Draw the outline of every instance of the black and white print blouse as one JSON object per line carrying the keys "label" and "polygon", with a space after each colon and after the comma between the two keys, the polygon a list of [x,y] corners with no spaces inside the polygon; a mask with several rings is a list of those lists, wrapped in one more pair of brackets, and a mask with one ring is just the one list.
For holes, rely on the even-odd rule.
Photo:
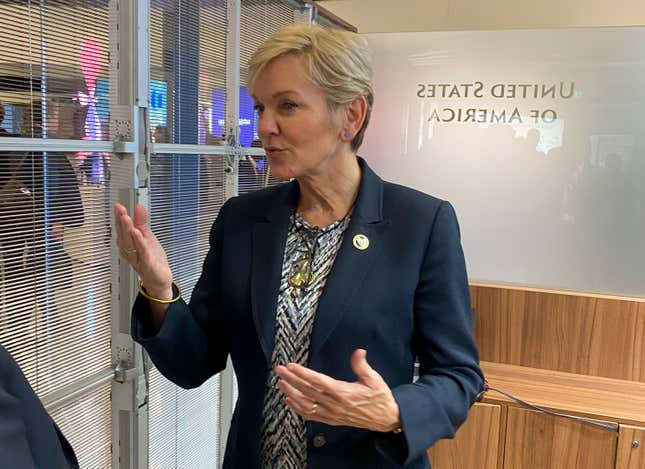
{"label": "black and white print blouse", "polygon": [[[275,346],[272,357],[272,367],[293,362],[306,366],[308,362],[310,337],[319,300],[343,239],[343,234],[349,225],[350,216],[322,228],[310,226],[300,215],[294,213],[291,218],[290,225],[285,248],[277,306],[276,321]],[[305,420],[290,409],[284,401],[284,395],[277,385],[278,376],[272,371],[269,376],[264,402],[261,435],[261,455],[264,469],[304,469],[306,465],[307,448]],[[294,269],[303,259],[310,258],[313,250],[311,269],[314,274],[313,282],[305,288],[293,287],[288,280],[296,273]]]}

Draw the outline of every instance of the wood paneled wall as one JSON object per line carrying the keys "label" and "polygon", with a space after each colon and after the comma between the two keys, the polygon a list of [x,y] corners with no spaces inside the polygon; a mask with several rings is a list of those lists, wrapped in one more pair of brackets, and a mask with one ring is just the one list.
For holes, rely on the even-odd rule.
{"label": "wood paneled wall", "polygon": [[627,380],[645,382],[645,299],[629,299],[600,296],[472,284],[471,289],[472,303],[476,316],[474,334],[479,347],[481,360],[530,367]]}

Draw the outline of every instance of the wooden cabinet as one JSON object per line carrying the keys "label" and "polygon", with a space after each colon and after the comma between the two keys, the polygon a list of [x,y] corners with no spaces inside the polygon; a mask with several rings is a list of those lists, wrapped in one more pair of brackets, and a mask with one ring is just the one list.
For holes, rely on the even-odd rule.
{"label": "wooden cabinet", "polygon": [[557,417],[529,410],[512,407],[508,409],[503,469],[614,469],[616,458],[616,433],[611,430],[593,426],[570,419]]}
{"label": "wooden cabinet", "polygon": [[[645,340],[645,298],[627,298],[587,293],[555,291],[504,285],[471,284],[472,307],[477,311],[474,333],[479,348],[482,369],[492,389],[483,396],[483,403],[500,406],[499,442],[493,453],[498,456],[496,469],[645,469]],[[459,440],[442,442],[428,453],[448,469],[489,467],[490,460],[486,457],[486,465],[470,458],[464,467],[463,459],[480,451],[478,438],[491,438],[482,431],[465,430],[470,442]],[[537,406],[564,414],[583,416],[593,420],[616,423],[616,430],[602,428],[568,418],[553,416],[519,406],[509,394]]]}
{"label": "wooden cabinet", "polygon": [[621,425],[619,432],[616,463],[616,469],[641,469],[645,468],[645,428],[626,425]]}
{"label": "wooden cabinet", "polygon": [[477,403],[471,409],[467,420],[457,432],[454,439],[440,441],[427,451],[433,468],[434,469],[497,469],[500,422],[501,407],[497,405]]}

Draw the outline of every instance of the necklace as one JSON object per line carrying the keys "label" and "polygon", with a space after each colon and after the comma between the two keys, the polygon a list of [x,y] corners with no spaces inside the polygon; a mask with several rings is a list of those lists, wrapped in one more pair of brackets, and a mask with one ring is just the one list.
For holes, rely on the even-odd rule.
{"label": "necklace", "polygon": [[298,230],[302,241],[306,247],[306,255],[301,259],[294,263],[292,267],[292,274],[288,280],[289,284],[293,287],[301,289],[305,289],[311,285],[315,281],[316,275],[313,269],[313,263],[315,256],[316,249],[321,232],[317,229],[311,245],[308,243],[306,238],[301,231],[303,227],[299,227]]}
{"label": "necklace", "polygon": [[307,289],[311,285],[315,282],[317,275],[314,269],[314,262],[320,238],[323,236],[336,230],[340,227],[345,226],[349,221],[351,209],[344,218],[333,223],[322,229],[316,226],[310,226],[302,216],[294,213],[294,220],[295,228],[300,238],[300,242],[305,245],[304,256],[292,264],[288,282],[290,286],[303,290]]}

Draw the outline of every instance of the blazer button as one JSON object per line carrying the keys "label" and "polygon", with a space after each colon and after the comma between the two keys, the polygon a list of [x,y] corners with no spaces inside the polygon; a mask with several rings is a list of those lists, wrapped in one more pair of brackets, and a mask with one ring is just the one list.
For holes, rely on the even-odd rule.
{"label": "blazer button", "polygon": [[320,434],[315,436],[314,437],[312,442],[314,447],[319,448],[325,446],[326,442],[324,435]]}

